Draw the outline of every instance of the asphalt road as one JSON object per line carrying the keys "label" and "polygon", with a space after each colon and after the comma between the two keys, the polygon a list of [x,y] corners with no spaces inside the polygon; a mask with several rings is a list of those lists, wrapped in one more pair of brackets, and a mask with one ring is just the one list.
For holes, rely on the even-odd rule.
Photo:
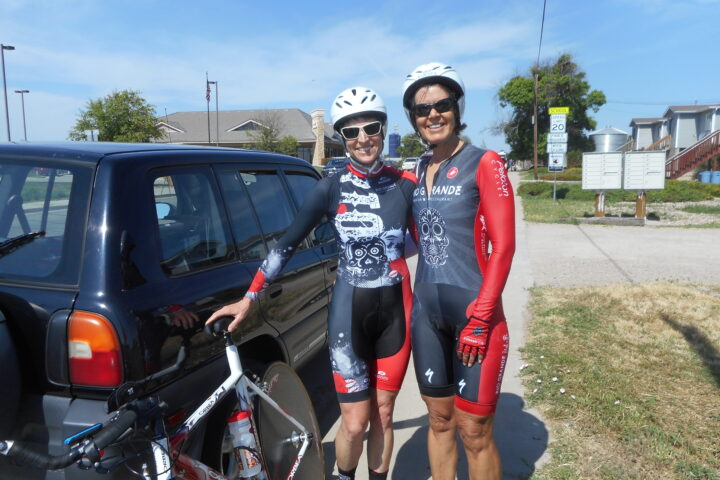
{"label": "asphalt road", "polygon": [[[550,436],[539,413],[525,406],[525,392],[518,375],[522,361],[518,350],[523,346],[528,316],[526,309],[529,296],[528,289],[534,285],[567,286],[638,283],[662,279],[720,283],[720,256],[716,253],[720,234],[716,229],[651,228],[638,226],[526,224],[521,218],[522,212],[520,201],[516,196],[517,226],[517,247],[512,269],[503,296],[511,340],[511,347],[495,422],[495,438],[502,457],[504,479],[526,479],[547,459],[547,446]],[[425,407],[419,395],[411,363],[396,404],[395,419],[395,445],[390,478],[397,480],[422,480],[430,478],[426,449],[427,417]],[[328,475],[335,471],[334,440],[339,424],[339,412],[330,376],[330,369],[326,353],[320,355],[300,373],[308,383],[321,426]],[[356,475],[357,480],[367,480],[367,464],[363,454]],[[468,479],[463,451],[457,478]],[[517,187],[518,174],[511,172],[511,182]],[[409,263],[414,272],[415,261],[411,259]]]}

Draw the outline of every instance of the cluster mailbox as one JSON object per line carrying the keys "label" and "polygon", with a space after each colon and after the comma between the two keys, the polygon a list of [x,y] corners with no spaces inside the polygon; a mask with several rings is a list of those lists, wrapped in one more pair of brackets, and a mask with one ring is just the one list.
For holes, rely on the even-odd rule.
{"label": "cluster mailbox", "polygon": [[582,190],[596,190],[596,216],[604,217],[604,191],[618,189],[633,190],[637,191],[636,218],[646,218],[646,191],[663,189],[665,184],[665,151],[638,151],[636,152],[601,152],[583,153],[582,170]]}

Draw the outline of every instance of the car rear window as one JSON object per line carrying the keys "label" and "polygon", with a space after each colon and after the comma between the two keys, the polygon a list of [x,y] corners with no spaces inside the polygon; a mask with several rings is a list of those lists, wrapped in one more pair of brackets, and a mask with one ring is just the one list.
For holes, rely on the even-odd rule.
{"label": "car rear window", "polygon": [[93,171],[91,167],[70,164],[46,163],[41,160],[1,160],[0,165],[0,282],[36,283],[54,285],[78,285],[80,264]]}

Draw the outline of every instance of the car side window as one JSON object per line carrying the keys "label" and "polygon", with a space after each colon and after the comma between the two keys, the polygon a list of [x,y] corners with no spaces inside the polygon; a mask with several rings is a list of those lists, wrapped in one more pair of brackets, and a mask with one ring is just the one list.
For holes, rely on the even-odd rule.
{"label": "car side window", "polygon": [[[243,171],[239,173],[257,214],[268,249],[272,249],[285,232],[291,223],[295,215],[288,197],[277,171]],[[301,243],[297,249],[301,249],[304,247]]]}
{"label": "car side window", "polygon": [[153,180],[153,189],[161,255],[161,267],[169,275],[181,275],[204,269],[233,260],[234,253],[220,208],[217,193],[213,187],[209,170],[187,169],[156,171]]}
{"label": "car side window", "polygon": [[[220,181],[222,193],[225,200],[230,218],[231,226],[236,243],[240,262],[264,259],[267,253],[262,234],[244,184],[245,180],[240,172],[233,170],[231,171],[222,171],[218,174]],[[247,181],[251,179],[246,176]]]}
{"label": "car side window", "polygon": [[[318,180],[312,176],[296,172],[285,172],[287,180],[296,202],[296,205],[300,208],[308,194],[315,186]],[[323,216],[322,220],[309,236],[309,240],[312,245],[319,245],[325,243],[330,242],[335,240],[334,232],[326,216]]]}

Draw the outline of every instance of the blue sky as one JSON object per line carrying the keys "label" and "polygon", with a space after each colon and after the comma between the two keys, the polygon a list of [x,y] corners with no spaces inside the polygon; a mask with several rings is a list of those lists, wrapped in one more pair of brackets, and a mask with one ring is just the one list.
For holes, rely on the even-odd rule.
{"label": "blue sky", "polygon": [[[220,109],[275,108],[325,109],[328,122],[330,104],[335,95],[347,87],[361,84],[378,90],[389,106],[390,128],[404,134],[411,130],[399,101],[403,77],[416,65],[436,60],[454,65],[467,86],[466,131],[474,143],[498,150],[506,148],[503,136],[493,135],[491,128],[508,116],[497,104],[496,91],[515,74],[525,74],[537,58],[543,2],[539,0],[484,0],[432,2],[413,0],[349,2],[245,1],[217,0],[213,2],[150,0],[1,0],[0,5],[0,43],[17,47],[5,54],[12,140],[22,139],[22,110],[16,89],[27,89],[25,107],[29,140],[64,140],[86,102],[123,89],[136,89],[157,108],[157,113],[205,110],[205,73],[218,82]],[[661,116],[669,105],[720,103],[720,64],[717,53],[720,0],[605,0],[597,3],[578,0],[548,0],[540,61],[556,58],[561,53],[572,53],[593,88],[604,91],[609,102],[593,115],[600,128],[611,125],[628,132],[631,118]],[[6,140],[5,121],[2,114],[0,139]]]}

